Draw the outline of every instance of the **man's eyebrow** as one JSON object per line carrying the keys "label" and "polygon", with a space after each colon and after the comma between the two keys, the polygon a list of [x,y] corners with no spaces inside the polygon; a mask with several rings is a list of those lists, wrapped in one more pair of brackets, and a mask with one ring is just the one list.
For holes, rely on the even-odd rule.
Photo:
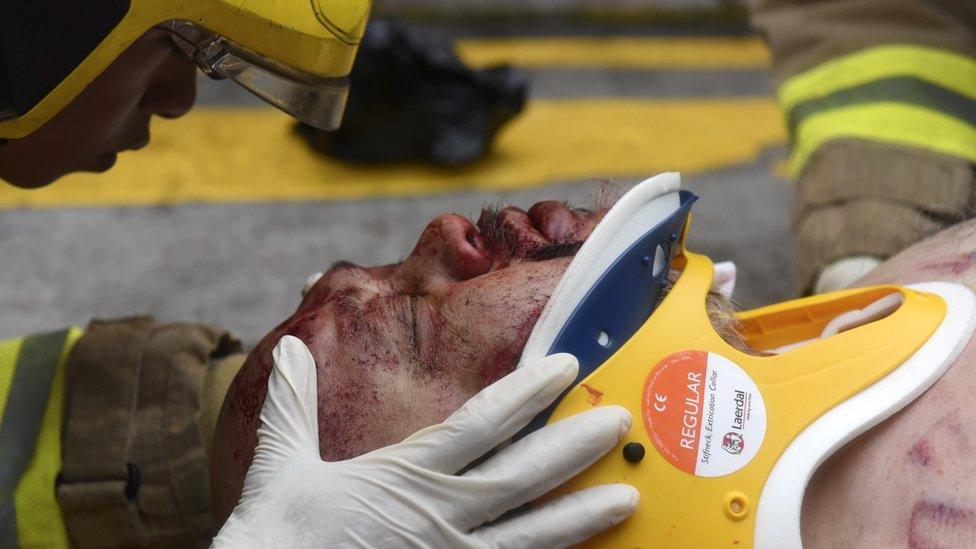
{"label": "man's eyebrow", "polygon": [[339,260],[331,264],[328,270],[329,271],[345,269],[351,269],[362,270],[363,268],[356,264],[349,261],[343,260]]}
{"label": "man's eyebrow", "polygon": [[552,244],[531,252],[527,257],[533,261],[544,261],[558,258],[575,256],[575,255],[583,245],[583,241],[578,241],[574,242],[569,242]]}

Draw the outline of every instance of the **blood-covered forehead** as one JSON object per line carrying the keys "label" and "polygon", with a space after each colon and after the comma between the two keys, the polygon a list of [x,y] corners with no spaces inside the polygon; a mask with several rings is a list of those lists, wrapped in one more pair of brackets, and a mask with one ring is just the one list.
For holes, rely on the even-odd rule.
{"label": "blood-covered forehead", "polygon": [[334,298],[338,292],[363,290],[367,290],[388,279],[395,270],[396,265],[388,265],[376,267],[364,267],[345,261],[340,261],[331,265],[305,292],[296,314],[301,313],[306,307],[322,307],[330,300]]}

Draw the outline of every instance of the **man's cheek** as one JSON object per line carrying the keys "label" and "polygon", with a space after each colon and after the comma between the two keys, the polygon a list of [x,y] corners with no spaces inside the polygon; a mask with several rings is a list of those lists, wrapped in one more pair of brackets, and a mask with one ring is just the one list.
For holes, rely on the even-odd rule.
{"label": "man's cheek", "polygon": [[375,411],[383,408],[383,402],[378,387],[364,376],[354,379],[337,380],[328,372],[324,374],[320,370],[318,381],[318,400],[320,451],[322,458],[328,461],[346,460],[376,448],[375,443],[382,428],[376,424],[374,417]]}
{"label": "man's cheek", "polygon": [[512,372],[517,364],[521,354],[521,346],[509,345],[496,349],[485,357],[478,368],[479,384],[481,388],[486,387],[508,374]]}
{"label": "man's cheek", "polygon": [[497,312],[496,324],[504,329],[498,332],[493,352],[483,358],[480,368],[483,386],[488,385],[511,372],[517,365],[528,339],[548,301],[555,285],[569,259],[550,262],[536,269],[528,271],[519,283],[520,293],[513,299],[502,300],[504,309]]}
{"label": "man's cheek", "polygon": [[348,459],[399,442],[416,431],[442,421],[462,404],[471,395],[457,383],[457,377],[438,371],[422,377],[404,368],[376,370],[369,375],[355,379],[343,374],[342,379],[325,380],[320,376],[319,412],[320,422],[320,449],[323,459],[331,461]]}
{"label": "man's cheek", "polygon": [[462,367],[465,374],[462,384],[476,392],[511,372],[517,364],[523,349],[546,303],[547,296],[528,296],[516,303],[500,302],[485,303],[477,308],[478,313],[475,319],[457,320],[458,332],[462,334],[457,345],[465,348],[465,359]]}

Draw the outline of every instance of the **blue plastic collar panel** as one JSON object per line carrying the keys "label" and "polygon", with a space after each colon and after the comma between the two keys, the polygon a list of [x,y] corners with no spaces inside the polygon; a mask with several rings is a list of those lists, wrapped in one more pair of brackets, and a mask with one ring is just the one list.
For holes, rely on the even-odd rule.
{"label": "blue plastic collar panel", "polygon": [[[657,307],[677,242],[684,227],[692,205],[699,197],[688,191],[680,191],[680,206],[674,213],[647,232],[632,245],[605,271],[568,318],[547,354],[571,353],[579,360],[579,375],[570,387],[575,386],[613,355],[647,320]],[[521,438],[544,425],[562,397],[537,416],[515,438]]]}

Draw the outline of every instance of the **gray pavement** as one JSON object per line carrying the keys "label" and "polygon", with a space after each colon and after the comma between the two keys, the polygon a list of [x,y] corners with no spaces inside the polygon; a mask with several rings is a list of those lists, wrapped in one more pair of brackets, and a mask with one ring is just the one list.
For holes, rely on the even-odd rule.
{"label": "gray pavement", "polygon": [[[586,205],[596,189],[595,182],[576,182],[511,193],[460,193],[451,195],[341,202],[192,205],[142,208],[132,207],[0,212],[0,338],[85,323],[91,318],[149,314],[166,321],[201,321],[226,327],[252,344],[296,307],[299,291],[307,275],[341,258],[367,265],[395,261],[405,256],[428,221],[441,212],[451,211],[476,216],[483,204],[503,201],[527,206],[539,199],[559,198]],[[689,247],[720,259],[733,259],[740,265],[740,283],[735,297],[748,307],[792,295],[792,260],[788,226],[791,186],[770,174],[769,164],[781,153],[774,151],[752,164],[687,178],[685,186],[703,196],[694,210],[695,221]]]}

